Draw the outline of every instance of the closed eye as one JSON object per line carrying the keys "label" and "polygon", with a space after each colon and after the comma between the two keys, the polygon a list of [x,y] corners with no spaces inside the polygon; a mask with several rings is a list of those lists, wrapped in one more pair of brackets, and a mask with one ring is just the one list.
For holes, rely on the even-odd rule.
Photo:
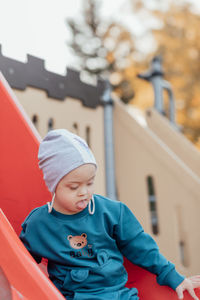
{"label": "closed eye", "polygon": [[72,187],[68,187],[72,190],[74,190],[78,189],[78,186],[74,187],[70,186]]}

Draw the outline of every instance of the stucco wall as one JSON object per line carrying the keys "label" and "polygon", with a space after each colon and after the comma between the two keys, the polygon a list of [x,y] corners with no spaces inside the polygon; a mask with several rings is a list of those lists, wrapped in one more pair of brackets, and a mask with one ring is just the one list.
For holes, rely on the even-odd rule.
{"label": "stucco wall", "polygon": [[[175,263],[179,271],[187,275],[192,274],[199,273],[200,263],[198,256],[200,251],[200,232],[198,229],[200,226],[199,214],[200,208],[200,179],[187,165],[184,161],[179,158],[152,130],[147,127],[142,127],[128,112],[125,106],[121,102],[116,102],[114,112],[116,174],[119,199],[128,205],[138,218],[146,231],[152,235],[159,245],[162,253],[169,259]],[[153,234],[152,229],[150,208],[149,207],[149,196],[147,182],[148,175],[152,177],[154,184],[157,210],[159,233]],[[180,133],[179,139],[186,139]],[[166,141],[168,136],[165,136]]]}

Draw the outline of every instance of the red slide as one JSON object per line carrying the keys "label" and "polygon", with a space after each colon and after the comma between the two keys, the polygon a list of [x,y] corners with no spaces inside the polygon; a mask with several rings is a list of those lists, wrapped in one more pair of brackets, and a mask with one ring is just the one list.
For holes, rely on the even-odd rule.
{"label": "red slide", "polygon": [[[12,300],[23,299],[33,300],[58,299],[65,299],[43,273],[20,241],[17,235],[21,230],[21,223],[29,212],[35,207],[42,205],[52,199],[42,179],[42,174],[37,165],[37,155],[40,138],[37,132],[22,108],[2,74],[0,72],[0,113],[1,133],[0,146],[1,150],[0,163],[0,185],[1,189],[0,206],[1,210],[0,215],[0,299]],[[144,270],[132,264],[126,260],[125,265],[129,275],[128,287],[134,286],[138,288],[139,294],[141,300],[177,300],[178,298],[175,292],[171,289],[167,287],[161,287],[156,282],[155,276]],[[193,299],[189,295],[185,293],[185,300],[189,300]],[[195,292],[200,296],[200,289]],[[8,296],[1,298],[2,293]]]}
{"label": "red slide", "polygon": [[[10,284],[11,288],[11,293],[14,299],[46,300],[53,299],[57,299],[64,300],[64,298],[47,277],[40,269],[23,245],[3,213],[0,209],[0,256],[1,268],[4,273],[4,279],[6,278]],[[0,291],[1,289],[1,281],[0,283]],[[9,300],[9,298],[5,298],[5,300]]]}

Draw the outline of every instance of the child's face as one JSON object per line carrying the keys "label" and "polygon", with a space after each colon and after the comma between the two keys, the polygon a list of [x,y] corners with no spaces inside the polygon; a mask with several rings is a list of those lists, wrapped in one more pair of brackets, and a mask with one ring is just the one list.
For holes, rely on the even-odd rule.
{"label": "child's face", "polygon": [[75,214],[79,212],[85,208],[88,204],[91,198],[94,191],[94,181],[96,173],[96,169],[95,165],[91,164],[85,164],[75,169],[63,177],[58,184],[56,188],[54,203],[53,208],[61,213],[68,214]]}

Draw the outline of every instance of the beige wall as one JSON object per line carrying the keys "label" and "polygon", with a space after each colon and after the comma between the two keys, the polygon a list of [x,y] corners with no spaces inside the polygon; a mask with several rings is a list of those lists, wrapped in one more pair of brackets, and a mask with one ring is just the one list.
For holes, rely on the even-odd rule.
{"label": "beige wall", "polygon": [[152,108],[151,108],[146,111],[146,120],[149,128],[160,138],[161,138],[164,143],[173,150],[173,152],[177,154],[179,157],[181,159],[186,163],[188,167],[190,167],[193,172],[200,176],[200,151],[195,148],[193,144],[187,139],[182,137],[183,136],[178,129],[174,129],[173,125],[169,122],[167,118],[165,118],[154,109]]}
{"label": "beige wall", "polygon": [[[182,160],[152,131],[147,127],[139,125],[129,113],[125,105],[116,101],[114,110],[115,146],[115,154],[118,192],[120,200],[128,205],[138,218],[146,231],[152,235],[160,247],[162,253],[169,259],[175,263],[178,269],[186,275],[199,273],[200,265],[199,257],[200,249],[200,221],[199,217],[200,205],[200,180],[198,176],[188,168],[187,164]],[[156,198],[159,230],[159,234],[155,235],[152,232],[149,204],[149,200],[147,184],[147,176],[152,176],[154,181]],[[185,259],[183,263],[180,253],[180,241],[185,242],[184,251]],[[185,139],[181,135],[179,139]]]}
{"label": "beige wall", "polygon": [[[98,193],[105,195],[105,179],[104,172],[105,174],[104,151],[104,139],[103,116],[103,108],[99,107],[96,109],[87,108],[82,105],[81,101],[68,98],[63,101],[56,100],[51,98],[48,98],[45,91],[29,87],[24,91],[14,90],[15,94],[27,113],[31,120],[35,114],[38,119],[38,123],[36,127],[41,136],[44,137],[48,131],[48,122],[51,117],[54,123],[53,127],[54,129],[65,128],[76,133],[85,139],[87,139],[86,131],[88,126],[90,129],[90,146],[95,155],[98,166],[97,179],[96,177],[95,190]],[[78,129],[76,130],[73,125],[77,123]]]}

